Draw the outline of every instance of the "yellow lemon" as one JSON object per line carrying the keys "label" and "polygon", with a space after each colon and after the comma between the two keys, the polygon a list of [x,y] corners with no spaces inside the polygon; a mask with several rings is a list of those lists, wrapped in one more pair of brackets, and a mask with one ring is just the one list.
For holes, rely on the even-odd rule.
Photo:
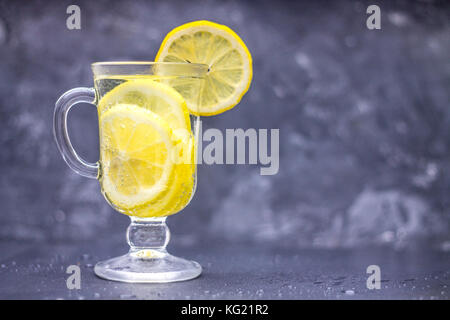
{"label": "yellow lemon", "polygon": [[174,165],[170,158],[170,154],[175,145],[170,128],[164,120],[152,111],[135,105],[123,104],[117,104],[100,115],[100,136],[101,152],[100,157],[102,169],[100,180],[105,197],[118,209],[127,213],[134,207],[147,203],[158,197],[167,190],[167,186],[172,176]]}
{"label": "yellow lemon", "polygon": [[124,104],[135,105],[150,110],[165,120],[172,130],[190,130],[191,128],[189,113],[184,99],[178,92],[169,86],[159,82],[155,81],[150,78],[146,79],[142,76],[136,79],[131,79],[117,86],[106,94],[100,101],[98,107],[100,115],[109,108],[118,104]]}
{"label": "yellow lemon", "polygon": [[208,21],[196,21],[179,26],[166,35],[154,61],[202,63],[208,65],[209,69],[200,92],[200,98],[197,99],[199,93],[194,85],[190,84],[194,81],[187,79],[175,79],[170,81],[170,85],[175,89],[180,92],[186,101],[190,112],[197,115],[208,116],[220,114],[234,107],[248,90],[252,79],[252,57],[245,44],[235,32],[226,26]]}

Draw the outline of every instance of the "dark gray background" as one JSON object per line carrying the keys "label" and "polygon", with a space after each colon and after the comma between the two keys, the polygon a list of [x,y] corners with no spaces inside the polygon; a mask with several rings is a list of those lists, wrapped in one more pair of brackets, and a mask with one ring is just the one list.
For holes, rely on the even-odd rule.
{"label": "dark gray background", "polygon": [[[0,1],[0,239],[7,241],[42,241],[61,242],[96,239],[107,246],[110,235],[124,234],[129,219],[111,210],[100,193],[98,182],[78,176],[67,167],[58,152],[52,137],[52,117],[55,100],[66,90],[79,86],[92,86],[91,62],[113,60],[152,60],[165,34],[176,26],[192,20],[207,19],[228,25],[240,35],[252,53],[254,61],[254,77],[250,90],[238,107],[222,115],[204,119],[204,128],[280,128],[280,170],[276,176],[260,176],[258,166],[200,166],[197,192],[191,204],[181,213],[169,219],[174,242],[199,247],[208,239],[299,247],[352,247],[383,244],[396,249],[423,243],[435,249],[450,250],[449,220],[450,144],[450,5],[444,1],[297,1],[191,1]],[[95,109],[87,105],[71,111],[69,127],[74,145],[81,155],[91,161],[98,160],[97,118]],[[366,29],[366,7],[374,3],[381,6],[382,30]],[[81,6],[82,30],[66,29],[66,8],[70,3]]]}

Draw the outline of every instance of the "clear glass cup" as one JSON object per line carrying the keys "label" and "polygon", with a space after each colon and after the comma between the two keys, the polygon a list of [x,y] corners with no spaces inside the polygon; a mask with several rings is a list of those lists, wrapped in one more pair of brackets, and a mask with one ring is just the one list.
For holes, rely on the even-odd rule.
{"label": "clear glass cup", "polygon": [[[99,277],[111,280],[126,282],[168,282],[188,280],[200,276],[202,269],[197,262],[186,260],[169,254],[166,249],[170,236],[169,230],[165,222],[167,216],[177,213],[187,205],[194,194],[196,183],[196,154],[199,129],[199,117],[194,115],[202,87],[204,77],[208,70],[207,65],[186,63],[132,62],[102,62],[92,64],[95,88],[76,88],[68,91],[61,96],[56,103],[54,114],[54,136],[59,150],[69,167],[77,173],[86,177],[99,180],[102,192],[109,204],[118,211],[130,216],[131,222],[127,230],[127,239],[130,249],[128,254],[97,263],[94,270]],[[111,139],[106,133],[110,128],[105,128],[107,121],[102,119],[112,116],[110,110],[119,114],[117,110],[131,108],[140,112],[132,112],[134,118],[145,123],[147,115],[143,111],[158,115],[159,120],[168,113],[164,108],[164,103],[159,103],[157,109],[151,103],[160,97],[166,99],[181,97],[192,112],[187,117],[186,125],[188,129],[180,143],[182,150],[187,150],[189,161],[171,158],[172,175],[164,182],[167,187],[158,201],[152,201],[133,207],[128,207],[119,202],[113,200],[112,193],[127,187],[127,179],[113,179],[128,164],[119,160],[112,164],[111,159],[123,159],[111,157]],[[67,123],[67,115],[72,106],[79,103],[88,103],[96,106],[99,116],[100,144],[100,160],[95,163],[90,163],[82,159],[73,148],[68,134]],[[124,92],[131,97],[124,99],[125,103],[136,104],[131,106],[119,106],[109,103],[106,107],[102,100],[105,96],[110,95],[103,100],[111,101],[111,95]],[[136,130],[121,130],[120,135],[121,142],[132,138]],[[119,121],[113,128],[127,128],[127,118],[116,117],[114,121]],[[124,152],[116,141],[115,149],[116,155]],[[140,189],[132,189],[130,197],[139,195]],[[130,92],[124,91],[125,85],[132,84]],[[168,198],[171,192],[170,201],[160,200],[162,196]],[[149,154],[149,159],[157,158],[159,155]],[[138,184],[141,180],[143,175],[135,178]],[[138,143],[144,142],[143,137]]]}

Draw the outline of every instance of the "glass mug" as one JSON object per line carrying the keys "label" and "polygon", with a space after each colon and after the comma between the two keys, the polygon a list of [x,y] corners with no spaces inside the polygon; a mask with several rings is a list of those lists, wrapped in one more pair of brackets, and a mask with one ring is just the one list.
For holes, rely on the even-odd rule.
{"label": "glass mug", "polygon": [[[109,204],[118,211],[130,216],[131,223],[127,230],[127,240],[131,250],[125,255],[97,263],[94,270],[99,277],[122,282],[169,282],[187,280],[200,276],[202,269],[198,263],[170,255],[165,249],[171,235],[165,221],[167,216],[181,211],[190,201],[195,191],[196,183],[196,158],[199,129],[199,117],[194,115],[199,102],[204,77],[208,69],[207,65],[186,63],[148,62],[101,62],[92,64],[95,88],[75,88],[63,94],[56,103],[54,114],[54,135],[59,150],[69,167],[80,175],[99,180],[102,193]],[[71,107],[79,103],[88,103],[97,107],[99,122],[100,146],[100,160],[96,163],[90,163],[82,159],[74,150],[69,138],[67,126],[67,114]]]}

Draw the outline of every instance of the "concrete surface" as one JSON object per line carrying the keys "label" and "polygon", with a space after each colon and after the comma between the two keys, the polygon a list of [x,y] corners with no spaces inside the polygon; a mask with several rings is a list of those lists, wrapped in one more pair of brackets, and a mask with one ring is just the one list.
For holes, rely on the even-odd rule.
{"label": "concrete surface", "polygon": [[[257,299],[427,299],[450,299],[450,256],[445,253],[419,249],[403,252],[399,252],[378,248],[351,250],[295,249],[256,246],[252,245],[229,245],[211,242],[209,246],[202,249],[191,246],[171,246],[171,253],[198,261],[203,267],[203,273],[199,278],[184,282],[165,284],[129,284],[107,281],[96,277],[92,269],[96,261],[126,253],[124,239],[114,237],[93,243],[54,244],[6,243],[0,244],[0,299]],[[66,280],[69,276],[66,272],[67,267],[73,263],[81,267],[81,290],[67,290]],[[381,290],[369,290],[366,286],[367,276],[366,272],[367,266],[376,264],[381,268]]]}

